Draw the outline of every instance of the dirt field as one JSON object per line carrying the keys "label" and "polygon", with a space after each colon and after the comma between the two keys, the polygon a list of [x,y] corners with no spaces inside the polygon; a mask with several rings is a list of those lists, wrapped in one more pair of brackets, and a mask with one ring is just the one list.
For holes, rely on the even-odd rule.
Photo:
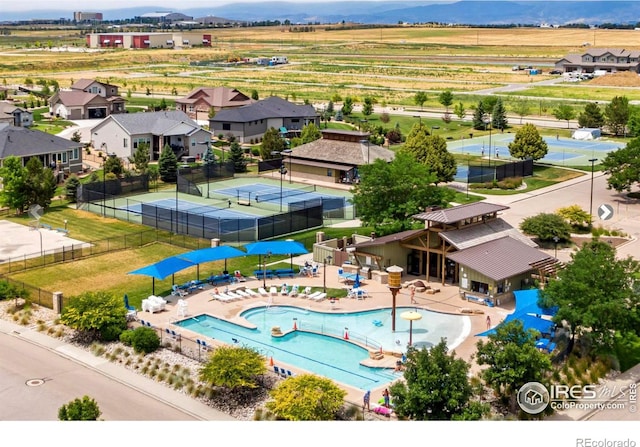
{"label": "dirt field", "polygon": [[618,72],[616,73],[612,73],[599,77],[593,79],[588,83],[591,85],[607,86],[622,87],[640,87],[640,76],[633,72]]}

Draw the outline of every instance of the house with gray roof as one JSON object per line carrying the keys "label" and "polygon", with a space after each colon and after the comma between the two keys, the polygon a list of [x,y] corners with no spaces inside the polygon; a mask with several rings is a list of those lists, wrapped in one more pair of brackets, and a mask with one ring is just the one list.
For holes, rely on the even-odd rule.
{"label": "house with gray roof", "polygon": [[583,53],[575,53],[569,54],[555,63],[555,68],[566,73],[574,72],[589,73],[594,73],[597,69],[608,72],[629,71],[640,73],[640,51],[616,48],[590,48]]}
{"label": "house with gray roof", "polygon": [[150,161],[158,160],[162,148],[167,144],[172,147],[178,158],[189,155],[202,155],[211,139],[211,134],[199,126],[182,111],[171,111],[147,112],[111,115],[103,120],[91,129],[91,141],[94,148],[99,151],[122,158],[132,157],[141,142],[148,145],[150,153]]}
{"label": "house with gray roof", "polygon": [[0,101],[0,123],[7,123],[14,126],[21,127],[30,127],[33,123],[33,114],[29,111],[15,105],[15,103],[11,101]]}
{"label": "house with gray roof", "polygon": [[233,135],[241,143],[259,143],[266,131],[272,127],[283,130],[285,136],[291,133],[300,132],[306,124],[313,123],[320,127],[320,118],[314,107],[310,105],[299,105],[275,96],[273,96],[249,105],[219,111],[214,117],[209,119],[210,129],[214,135]]}
{"label": "house with gray roof", "polygon": [[370,134],[366,132],[328,129],[322,131],[322,138],[296,147],[288,154],[284,161],[294,175],[301,177],[337,183],[352,183],[358,181],[359,177],[358,168],[374,162],[379,159],[389,162],[393,160],[395,153],[388,149],[374,144],[369,141]]}
{"label": "house with gray roof", "polygon": [[356,243],[348,250],[357,265],[375,270],[383,270],[392,265],[402,266],[405,274],[417,276],[432,281],[459,285],[461,298],[477,301],[489,305],[500,305],[513,301],[513,291],[528,288],[537,280],[542,280],[555,274],[558,263],[555,258],[538,249],[537,244],[499,217],[499,213],[510,207],[484,202],[479,202],[443,209],[434,209],[412,216],[417,220],[425,222],[425,228],[407,231]]}
{"label": "house with gray roof", "polygon": [[82,171],[82,144],[40,131],[15,126],[0,122],[0,162],[10,156],[15,156],[21,158],[23,167],[32,158],[36,157],[42,162],[43,166],[51,168],[56,176],[62,173],[66,174],[75,173]]}
{"label": "house with gray roof", "polygon": [[112,114],[122,113],[126,112],[125,105],[125,100],[119,96],[119,89],[117,86],[89,79],[80,79],[72,85],[69,90],[60,90],[53,94],[49,100],[49,111],[52,116],[60,117],[66,119],[76,120],[81,119],[97,119],[106,117]]}

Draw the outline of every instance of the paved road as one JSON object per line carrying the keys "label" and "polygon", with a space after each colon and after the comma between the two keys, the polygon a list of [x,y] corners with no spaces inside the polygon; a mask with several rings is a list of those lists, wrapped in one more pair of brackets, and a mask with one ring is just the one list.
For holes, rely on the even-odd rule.
{"label": "paved road", "polygon": [[[57,420],[57,411],[60,406],[76,398],[88,395],[96,400],[102,412],[102,419],[110,421],[192,421],[201,420],[230,421],[235,419],[171,388],[90,353],[38,332],[34,329],[22,327],[0,319],[0,421],[46,421]],[[32,380],[35,386],[28,385]]]}
{"label": "paved road", "polygon": [[[505,211],[502,217],[514,227],[518,227],[524,218],[541,213],[552,213],[560,208],[576,204],[588,212],[590,208],[591,198],[591,175],[587,174],[581,177],[557,186],[550,187],[528,193],[509,196],[487,196],[487,201],[507,205],[511,208]],[[612,190],[607,189],[607,176],[602,173],[595,173],[593,180],[593,208],[594,225],[612,229],[620,229],[632,237],[631,241],[617,248],[618,257],[632,256],[640,260],[640,201],[627,199],[625,194],[620,194]],[[608,220],[601,220],[598,216],[598,208],[604,204],[609,204],[614,210],[613,216]],[[561,261],[568,261],[571,250],[559,250],[558,257]]]}

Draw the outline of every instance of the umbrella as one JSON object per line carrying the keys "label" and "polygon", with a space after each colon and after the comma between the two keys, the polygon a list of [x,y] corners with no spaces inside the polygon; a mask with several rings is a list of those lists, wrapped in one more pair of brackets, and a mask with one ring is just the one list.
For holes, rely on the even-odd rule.
{"label": "umbrella", "polygon": [[178,258],[192,262],[197,264],[197,278],[199,281],[199,267],[200,263],[216,261],[224,259],[225,263],[225,272],[227,269],[227,259],[243,256],[246,256],[246,253],[233,247],[227,246],[219,246],[215,247],[205,248],[178,255],[177,256]]}
{"label": "umbrella", "polygon": [[359,273],[360,272],[356,273],[355,279],[354,281],[353,288],[359,288],[360,286],[360,280]]}
{"label": "umbrella", "polygon": [[400,316],[404,319],[410,321],[410,325],[409,346],[413,345],[412,344],[412,324],[414,320],[418,320],[422,319],[422,315],[419,313],[415,311],[406,311],[408,312],[403,312]]}
{"label": "umbrella", "polygon": [[136,274],[150,276],[153,278],[153,293],[155,296],[155,279],[163,280],[168,276],[186,268],[196,265],[194,262],[174,256],[172,257],[166,258],[154,264],[129,272],[127,274]]}

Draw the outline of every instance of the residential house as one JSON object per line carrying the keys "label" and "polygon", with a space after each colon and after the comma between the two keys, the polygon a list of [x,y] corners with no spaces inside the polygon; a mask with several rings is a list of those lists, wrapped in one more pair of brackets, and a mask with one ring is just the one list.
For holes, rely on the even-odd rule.
{"label": "residential house", "polygon": [[126,114],[110,115],[91,129],[92,144],[95,149],[122,158],[132,157],[141,142],[149,145],[150,156],[152,161],[158,160],[163,147],[167,144],[172,147],[178,158],[188,155],[202,155],[206,150],[207,145],[211,140],[211,134],[199,126],[183,112],[175,111],[145,112]]}
{"label": "residential house", "polygon": [[221,86],[216,87],[200,87],[193,90],[183,98],[176,99],[176,108],[184,112],[191,118],[197,121],[199,119],[208,120],[210,110],[213,109],[216,113],[223,109],[238,107],[251,104],[255,102],[251,98],[237,90]]}
{"label": "residential house", "polygon": [[583,53],[569,54],[555,63],[555,68],[566,73],[574,72],[587,73],[594,73],[596,70],[609,72],[630,71],[640,73],[640,50],[617,49],[603,48],[589,48]]}
{"label": "residential house", "polygon": [[353,183],[359,180],[358,167],[372,163],[379,158],[388,162],[393,160],[395,153],[389,149],[370,143],[369,138],[370,134],[366,132],[328,129],[322,131],[322,138],[295,148],[285,158],[285,164],[289,166],[291,173],[301,177],[337,183]]}
{"label": "residential house", "polygon": [[319,127],[320,123],[320,118],[314,107],[310,105],[299,105],[285,100],[276,96],[272,96],[249,105],[222,110],[209,120],[211,132],[215,135],[233,135],[240,143],[257,143],[261,141],[264,134],[269,128],[284,129],[286,134],[299,132],[306,124],[313,122]]}
{"label": "residential house", "polygon": [[20,127],[30,127],[33,123],[33,114],[27,110],[17,106],[12,101],[0,101],[0,123],[7,123],[13,126]]}
{"label": "residential house", "polygon": [[70,90],[59,90],[49,99],[50,115],[72,120],[76,119],[97,119],[106,117],[112,114],[125,113],[125,100],[119,94],[119,89],[117,86],[88,79],[81,79],[72,85]]}
{"label": "residential house", "polygon": [[412,217],[425,223],[425,229],[410,230],[354,244],[347,249],[354,263],[367,269],[384,271],[388,266],[397,265],[403,267],[405,274],[421,277],[426,280],[459,285],[461,297],[477,299],[483,302],[498,305],[513,301],[513,291],[530,287],[537,280],[541,280],[555,273],[557,262],[555,258],[538,249],[535,243],[499,217],[498,213],[509,207],[485,202],[477,202],[444,209],[433,209]]}
{"label": "residential house", "polygon": [[45,167],[50,167],[58,177],[62,174],[76,173],[82,171],[82,144],[43,132],[15,126],[0,122],[0,161],[10,156],[16,156],[22,159],[23,167],[32,157],[37,157]]}

